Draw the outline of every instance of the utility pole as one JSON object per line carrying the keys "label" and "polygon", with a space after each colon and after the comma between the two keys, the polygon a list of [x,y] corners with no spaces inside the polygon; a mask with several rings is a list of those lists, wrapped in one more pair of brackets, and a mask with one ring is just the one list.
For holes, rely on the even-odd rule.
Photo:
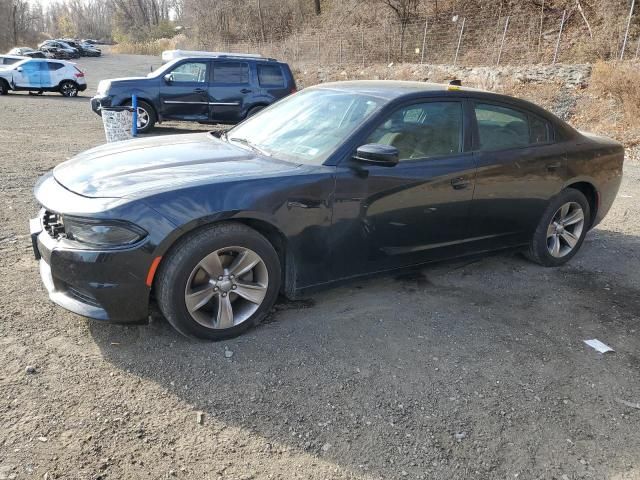
{"label": "utility pole", "polygon": [[264,43],[265,41],[265,30],[262,12],[261,5],[261,0],[257,0],[258,12],[259,19],[260,25],[262,42]]}
{"label": "utility pole", "polygon": [[560,42],[561,37],[563,30],[564,25],[566,16],[566,10],[564,10],[561,22],[558,36],[552,64],[555,64],[557,60]]}
{"label": "utility pole", "polygon": [[632,0],[631,6],[628,17],[624,39],[620,55],[620,60],[623,60],[627,42],[629,31],[631,21],[635,4],[635,0]]}

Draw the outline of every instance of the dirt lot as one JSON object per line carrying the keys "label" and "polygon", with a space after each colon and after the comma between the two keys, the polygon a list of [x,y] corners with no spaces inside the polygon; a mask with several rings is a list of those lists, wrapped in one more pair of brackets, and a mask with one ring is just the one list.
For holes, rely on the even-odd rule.
{"label": "dirt lot", "polygon": [[[354,282],[294,303],[281,303],[269,321],[238,339],[214,344],[182,338],[160,318],[145,326],[106,325],[71,314],[49,303],[41,284],[27,234],[27,220],[38,211],[31,192],[37,177],[76,153],[104,141],[101,120],[90,111],[88,100],[101,78],[144,73],[158,60],[127,55],[80,61],[91,87],[77,100],[49,94],[37,98],[19,93],[0,98],[1,218],[0,259],[0,478],[131,479],[135,478],[258,479],[517,478],[521,479],[640,478],[640,410],[619,401],[640,402],[640,205],[640,162],[629,159],[619,198],[605,222],[589,234],[581,253],[563,269],[542,269],[513,254],[432,266],[412,275]],[[617,349],[615,354],[600,355],[582,343],[595,337]],[[180,133],[199,126],[174,124],[162,126],[158,133]]]}

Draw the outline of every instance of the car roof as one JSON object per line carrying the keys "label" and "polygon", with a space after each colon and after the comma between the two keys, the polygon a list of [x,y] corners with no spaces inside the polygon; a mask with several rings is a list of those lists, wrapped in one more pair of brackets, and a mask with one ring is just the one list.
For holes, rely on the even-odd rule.
{"label": "car roof", "polygon": [[266,57],[246,57],[238,55],[205,55],[201,56],[183,56],[177,57],[166,64],[180,60],[193,60],[212,59],[221,60],[251,62],[285,63],[272,58]]}
{"label": "car roof", "polygon": [[0,58],[8,58],[21,59],[25,59],[30,57],[28,57],[18,55],[10,54],[2,54],[1,53]]}
{"label": "car roof", "polygon": [[438,96],[443,93],[451,94],[455,92],[472,92],[475,94],[486,94],[500,96],[483,90],[459,86],[426,82],[412,81],[384,80],[355,80],[353,81],[346,81],[330,82],[317,85],[311,88],[327,88],[336,90],[353,91],[390,100],[415,94],[420,94],[429,93]]}
{"label": "car roof", "polygon": [[34,58],[26,56],[16,57],[22,60],[13,65],[16,66],[28,62],[52,63],[60,63],[66,66],[72,66],[76,63],[58,59],[38,58]]}
{"label": "car roof", "polygon": [[505,103],[531,112],[564,125],[569,126],[550,112],[535,104],[525,100],[501,94],[479,89],[454,85],[412,81],[382,80],[355,80],[353,81],[346,81],[330,82],[309,87],[315,89],[330,89],[348,92],[349,91],[377,97],[390,101],[404,98],[435,97],[464,98],[469,97],[475,99]]}

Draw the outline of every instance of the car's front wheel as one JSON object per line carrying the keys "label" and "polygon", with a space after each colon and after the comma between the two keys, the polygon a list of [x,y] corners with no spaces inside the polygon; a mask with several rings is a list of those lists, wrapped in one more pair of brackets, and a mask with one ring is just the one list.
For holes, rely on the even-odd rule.
{"label": "car's front wheel", "polygon": [[[154,128],[157,118],[155,111],[151,105],[144,101],[138,100],[137,117],[137,129],[138,133],[148,133]],[[131,106],[131,101],[126,104]]]}
{"label": "car's front wheel", "polygon": [[236,223],[221,223],[200,230],[179,241],[162,262],[155,287],[158,304],[160,309],[171,325],[184,335],[214,340],[229,338],[238,335],[264,318],[275,302],[279,291],[281,271],[279,258],[271,243],[258,232],[244,225]]}
{"label": "car's front wheel", "polygon": [[590,224],[591,214],[589,204],[584,194],[576,189],[569,188],[564,190],[551,200],[538,225],[531,241],[527,254],[531,260],[544,266],[558,266],[564,264],[576,254],[582,245]]}
{"label": "car's front wheel", "polygon": [[8,94],[9,90],[9,84],[4,79],[0,79],[0,95],[4,95]]}
{"label": "car's front wheel", "polygon": [[67,80],[60,83],[59,89],[61,94],[66,97],[76,97],[79,91],[78,86],[75,82]]}

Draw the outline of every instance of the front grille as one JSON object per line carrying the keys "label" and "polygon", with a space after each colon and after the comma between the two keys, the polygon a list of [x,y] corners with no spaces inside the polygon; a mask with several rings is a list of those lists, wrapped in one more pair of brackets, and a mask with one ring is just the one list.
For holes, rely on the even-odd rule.
{"label": "front grille", "polygon": [[49,211],[45,210],[43,216],[42,220],[43,228],[52,238],[60,238],[65,236],[65,231],[63,221],[61,215],[54,212]]}

